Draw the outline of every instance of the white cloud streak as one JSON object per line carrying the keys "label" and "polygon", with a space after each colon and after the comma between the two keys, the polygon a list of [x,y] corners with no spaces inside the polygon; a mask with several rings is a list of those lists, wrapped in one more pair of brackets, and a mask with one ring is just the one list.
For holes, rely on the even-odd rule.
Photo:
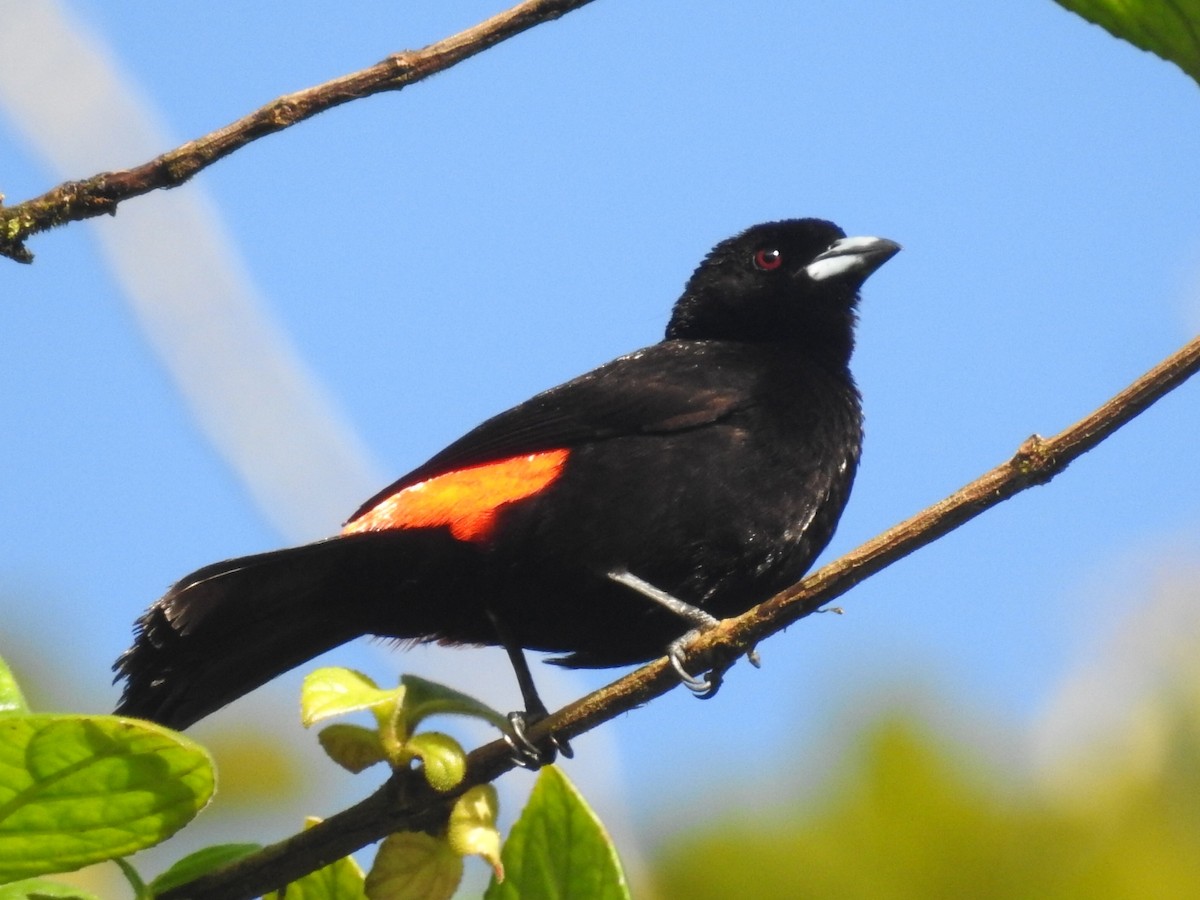
{"label": "white cloud streak", "polygon": [[[201,187],[190,185],[182,190],[153,193],[122,205],[116,219],[105,219],[93,230],[139,324],[208,439],[242,481],[261,513],[291,542],[324,536],[383,481],[360,441],[265,308]],[[75,178],[143,162],[174,145],[103,46],[53,2],[0,3],[0,103],[37,152],[61,178]]]}
{"label": "white cloud streak", "polygon": [[[174,381],[205,436],[242,481],[261,513],[292,543],[324,536],[383,481],[356,435],[265,308],[203,189],[193,182],[184,188],[135,198],[93,230],[142,331]],[[90,34],[54,0],[21,0],[0,4],[0,107],[61,179],[76,178],[139,164],[174,146],[131,79],[124,75],[99,38]],[[588,736],[590,762],[571,770],[615,834],[629,833],[628,815],[611,728]],[[458,683],[486,685],[495,681],[495,655],[430,649],[424,674]],[[577,693],[573,676],[560,670],[545,670],[539,679],[552,695]],[[633,841],[623,841],[626,866],[640,865]]]}

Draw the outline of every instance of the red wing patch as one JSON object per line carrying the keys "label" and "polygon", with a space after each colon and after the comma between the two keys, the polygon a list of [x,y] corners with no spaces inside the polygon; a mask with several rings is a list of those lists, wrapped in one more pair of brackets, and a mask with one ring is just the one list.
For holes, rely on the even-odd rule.
{"label": "red wing patch", "polygon": [[484,541],[491,535],[500,506],[535,495],[558,478],[569,454],[567,449],[557,449],[492,462],[449,472],[406,487],[388,497],[343,527],[342,534],[396,529],[447,526],[456,539],[466,541]]}

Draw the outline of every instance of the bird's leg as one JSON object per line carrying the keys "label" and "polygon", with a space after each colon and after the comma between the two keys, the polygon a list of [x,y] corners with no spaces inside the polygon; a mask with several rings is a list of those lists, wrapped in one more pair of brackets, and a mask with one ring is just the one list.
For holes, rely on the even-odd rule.
{"label": "bird's leg", "polygon": [[[666,649],[667,658],[685,686],[697,697],[705,699],[715,695],[720,686],[724,673],[732,663],[722,666],[718,666],[701,676],[695,676],[688,672],[683,664],[683,647],[696,636],[717,626],[720,621],[699,607],[681,600],[630,572],[626,569],[617,569],[607,573],[610,579],[633,590],[654,601],[691,624],[693,628],[669,644]],[[746,655],[753,665],[759,667],[759,659],[756,651],[752,650]]]}
{"label": "bird's leg", "polygon": [[573,751],[568,741],[551,734],[548,740],[549,749],[538,748],[526,735],[528,727],[548,716],[548,711],[539,695],[522,648],[498,617],[489,610],[487,614],[493,626],[500,644],[506,652],[515,673],[526,710],[510,712],[507,717],[512,733],[504,733],[504,739],[512,749],[514,762],[525,768],[536,769],[553,762],[558,752],[566,758],[573,758]]}

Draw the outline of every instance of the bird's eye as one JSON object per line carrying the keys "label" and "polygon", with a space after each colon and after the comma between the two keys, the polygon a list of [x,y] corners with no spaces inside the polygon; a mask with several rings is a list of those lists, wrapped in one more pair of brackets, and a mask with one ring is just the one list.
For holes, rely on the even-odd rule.
{"label": "bird's eye", "polygon": [[777,249],[773,248],[764,248],[758,250],[754,256],[754,265],[761,270],[768,271],[774,270],[778,268],[782,265],[783,259],[781,252]]}

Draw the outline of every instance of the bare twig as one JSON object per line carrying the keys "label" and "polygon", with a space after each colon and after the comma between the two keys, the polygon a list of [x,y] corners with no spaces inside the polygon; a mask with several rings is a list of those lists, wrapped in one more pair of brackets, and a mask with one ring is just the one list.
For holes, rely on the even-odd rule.
{"label": "bare twig", "polygon": [[[1022,444],[1013,457],[943,500],[889,530],[742,615],[723,622],[691,643],[689,656],[693,664],[736,658],[762,639],[811,614],[864,579],[1027,488],[1048,482],[1068,465],[1200,370],[1200,338],[1195,339],[1079,422],[1047,440],[1035,435]],[[470,753],[467,779],[452,792],[437,795],[410,772],[397,773],[369,798],[296,836],[161,896],[160,900],[248,900],[399,830],[427,830],[442,824],[453,799],[473,785],[489,782],[513,767],[508,746],[499,739]],[[576,701],[530,729],[529,738],[539,742],[552,732],[571,739],[674,688],[679,681],[662,658]]]}
{"label": "bare twig", "polygon": [[527,0],[485,21],[422,49],[397,53],[370,67],[282,97],[224,127],[167,152],[145,164],[122,171],[99,174],[85,180],[67,182],[38,197],[7,208],[0,206],[0,255],[28,264],[34,257],[24,244],[30,236],[66,223],[104,214],[114,214],[120,201],[156,190],[177,187],[206,167],[255,140],[284,129],[333,107],[381,92],[399,90],[451,66],[543,22],[553,20],[592,1],[588,0]]}

